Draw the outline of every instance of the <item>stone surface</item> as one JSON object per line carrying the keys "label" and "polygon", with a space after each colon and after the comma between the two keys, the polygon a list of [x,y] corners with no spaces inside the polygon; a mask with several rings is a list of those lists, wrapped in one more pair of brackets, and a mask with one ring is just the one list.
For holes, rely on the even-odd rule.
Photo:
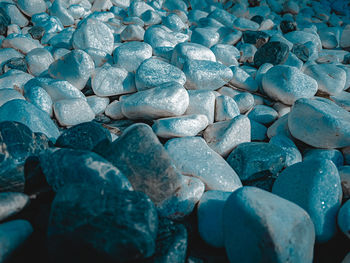
{"label": "stone surface", "polygon": [[98,20],[92,19],[83,20],[73,34],[72,42],[74,48],[83,50],[89,48],[94,48],[102,50],[109,54],[112,54],[113,48],[114,39],[113,34],[111,30],[107,25],[102,22]]}
{"label": "stone surface", "polygon": [[253,78],[245,71],[241,68],[237,66],[231,66],[230,68],[233,74],[233,78],[230,81],[230,83],[239,88],[241,88],[248,91],[257,91],[258,89],[257,83],[254,78]]}
{"label": "stone surface", "polygon": [[110,133],[106,128],[102,127],[102,125],[95,122],[85,122],[74,126],[68,129],[64,130],[58,138],[55,145],[61,148],[68,148],[84,150],[92,150],[95,146],[104,141],[111,141],[111,137]]}
{"label": "stone surface", "polygon": [[270,262],[312,262],[315,237],[315,231],[311,220],[307,213],[298,206],[288,201],[270,193],[254,187],[244,187],[232,193],[225,204],[223,212],[223,228],[226,252],[230,261],[249,262],[259,262],[262,258]]}
{"label": "stone surface", "polygon": [[212,91],[206,90],[188,90],[189,100],[189,104],[187,108],[185,113],[186,115],[197,114],[202,114],[206,115],[208,120],[209,124],[212,124],[214,122],[215,102],[215,95]]}
{"label": "stone surface", "polygon": [[258,67],[266,63],[270,63],[274,65],[282,64],[287,60],[289,52],[289,47],[285,44],[281,42],[273,41],[269,42],[262,46],[258,49],[254,56],[254,64]]}
{"label": "stone surface", "polygon": [[216,97],[215,108],[215,120],[216,122],[221,121],[226,121],[231,119],[239,115],[240,111],[237,104],[236,104],[235,100],[228,96],[222,95]]}
{"label": "stone surface", "polygon": [[210,61],[206,60],[187,60],[184,64],[183,68],[183,72],[184,72],[186,76],[186,80],[185,87],[188,89],[199,89],[214,90],[218,89],[227,83],[231,80],[233,75],[231,69],[224,65],[217,62]]}
{"label": "stone surface", "polygon": [[21,219],[9,221],[8,222],[0,224],[0,248],[1,252],[0,259],[1,262],[5,262],[9,260],[11,256],[29,237],[33,232],[33,228],[29,222]]}
{"label": "stone surface", "polygon": [[20,100],[24,100],[25,99],[21,93],[16,90],[12,89],[8,89],[4,88],[5,89],[0,89],[0,107],[7,102],[11,100],[20,99]]}
{"label": "stone surface", "polygon": [[350,201],[346,201],[341,207],[338,214],[337,221],[340,229],[349,239],[350,237]]}
{"label": "stone surface", "polygon": [[234,96],[234,99],[239,109],[241,114],[243,114],[250,110],[254,105],[254,99],[253,95],[248,92],[243,92],[245,93],[238,94]]}
{"label": "stone surface", "polygon": [[[182,174],[199,178],[203,181],[206,187],[206,190],[218,190],[231,192],[242,186],[242,185],[236,173],[226,162],[220,155],[210,148],[202,138],[198,137],[186,137],[184,138],[178,138],[169,140],[165,145],[165,148],[172,159],[176,167],[180,170]],[[196,148],[196,152],[192,150]]]}
{"label": "stone surface", "polygon": [[3,220],[16,214],[22,210],[25,206],[29,204],[30,200],[28,196],[24,194],[15,192],[3,192],[1,193],[0,194],[0,221],[4,221]]}
{"label": "stone surface", "polygon": [[342,188],[343,196],[343,200],[347,200],[350,199],[350,167],[349,165],[345,165],[337,168],[340,176]]}
{"label": "stone surface", "polygon": [[129,180],[135,190],[145,192],[153,201],[157,205],[172,195],[181,183],[180,176],[171,159],[161,143],[148,125],[144,124],[134,124],[125,130],[121,137],[106,147],[100,148],[97,152],[118,168]]}
{"label": "stone surface", "polygon": [[[48,72],[52,78],[61,80],[65,80],[69,82],[81,91],[85,86],[94,69],[94,63],[90,56],[85,52],[81,50],[74,50],[69,53],[65,55],[51,64],[48,70]],[[69,67],[66,66],[69,65]]]}
{"label": "stone surface", "polygon": [[134,79],[134,75],[128,73],[125,69],[111,66],[104,66],[95,69],[91,76],[91,85],[93,90],[96,95],[104,97],[118,95],[135,92],[136,90]]}
{"label": "stone surface", "polygon": [[92,95],[87,97],[86,96],[87,102],[94,113],[97,115],[104,113],[106,108],[109,104],[110,101],[109,98]]}
{"label": "stone surface", "polygon": [[143,90],[155,87],[167,82],[171,82],[172,81],[177,82],[182,85],[184,85],[186,81],[186,76],[181,70],[170,64],[155,58],[151,58],[142,62],[136,71],[135,80],[137,90]]}
{"label": "stone surface", "polygon": [[43,48],[37,48],[39,49],[34,49],[27,53],[26,58],[25,57],[28,67],[29,71],[32,75],[37,76],[38,76],[47,70],[51,64],[54,60],[50,52]]}
{"label": "stone surface", "polygon": [[331,64],[317,64],[313,65],[305,67],[304,73],[310,76],[317,81],[318,87],[319,90],[330,95],[336,95],[343,91],[345,87],[346,79],[346,74],[343,69]]}
{"label": "stone surface", "polygon": [[[279,176],[276,180],[273,186],[272,192],[286,199],[295,203],[306,210],[310,216],[315,226],[316,238],[317,242],[325,242],[331,239],[336,234],[336,218],[341,202],[342,192],[340,178],[336,166],[330,160],[307,160],[309,161],[300,162],[286,168]],[[294,187],[289,186],[294,185]]]}
{"label": "stone surface", "polygon": [[60,100],[54,103],[53,106],[55,116],[59,123],[63,126],[70,126],[85,122],[91,121],[95,118],[95,114],[90,107],[86,100],[82,99],[67,99],[65,100]]}
{"label": "stone surface", "polygon": [[232,45],[221,44],[217,44],[213,46],[212,45],[211,49],[215,56],[218,62],[219,62],[229,67],[230,66],[237,66],[238,64],[237,60],[240,56],[240,52],[239,51],[236,47]]}
{"label": "stone surface", "polygon": [[195,136],[201,131],[205,129],[208,125],[208,120],[206,116],[198,114],[194,114],[192,115],[185,115],[178,117],[163,118],[154,121],[152,128],[156,135],[163,138],[183,137],[188,136]]}
{"label": "stone surface", "polygon": [[186,110],[188,106],[189,102],[189,97],[187,91],[179,84],[175,82],[169,82],[161,85],[157,87],[151,89],[140,91],[131,95],[124,100],[121,106],[123,115],[131,119],[153,119],[165,117],[178,116],[183,114]]}
{"label": "stone surface", "polygon": [[337,167],[340,167],[344,165],[344,158],[342,154],[339,150],[333,149],[307,149],[303,154],[303,160],[312,160],[316,159],[323,160],[329,160],[333,162]]}
{"label": "stone surface", "polygon": [[284,150],[286,156],[285,165],[287,167],[291,165],[302,161],[302,156],[299,150],[293,141],[287,136],[283,134],[278,134],[272,137],[271,136],[269,143],[274,144],[280,147]]}
{"label": "stone surface", "polygon": [[93,186],[107,185],[116,191],[119,190],[133,190],[127,178],[115,167],[105,159],[95,153],[84,150],[61,148],[63,149],[48,150],[40,154],[40,165],[47,181],[54,191],[59,191],[62,187],[76,183],[83,184],[90,184]]}
{"label": "stone surface", "polygon": [[278,113],[271,107],[264,105],[256,105],[249,113],[248,115],[247,115],[250,120],[253,120],[262,124],[267,124],[271,123],[277,119],[278,117]]}
{"label": "stone surface", "polygon": [[301,99],[297,100],[288,116],[288,124],[291,134],[296,138],[316,148],[329,148],[327,149],[345,147],[350,145],[350,113],[346,111],[329,100],[322,98],[315,99]]}
{"label": "stone surface", "polygon": [[150,199],[144,194],[140,192],[128,191],[117,191],[113,188],[105,186],[90,186],[82,184],[73,184],[60,189],[56,195],[52,205],[49,222],[48,231],[48,245],[51,259],[55,262],[70,261],[74,260],[79,261],[110,260],[114,261],[123,259],[123,261],[141,259],[151,256],[155,251],[155,241],[157,233],[158,223],[158,218],[156,209]]}
{"label": "stone surface", "polygon": [[244,115],[240,115],[228,121],[217,122],[208,126],[206,130],[204,131],[203,136],[205,140],[211,148],[222,156],[225,157],[238,145],[244,142],[248,142],[251,140],[250,127],[250,122],[248,118]]}
{"label": "stone surface", "polygon": [[294,67],[289,66],[279,65],[280,66],[275,66],[268,70],[266,74],[262,77],[262,86],[264,91],[267,95],[273,99],[278,100],[285,104],[289,105],[293,105],[295,101],[301,98],[312,98],[316,93],[319,87],[316,80],[310,77]]}
{"label": "stone surface", "polygon": [[212,246],[220,248],[220,247],[224,247],[223,217],[223,209],[226,201],[231,194],[231,192],[228,192],[212,190],[204,193],[201,199],[198,204],[197,216],[198,220],[198,230],[199,234],[204,241]]}
{"label": "stone surface", "polygon": [[57,127],[46,112],[42,111],[32,104],[24,100],[11,100],[0,107],[0,121],[14,121],[22,123],[30,128],[34,132],[40,132],[48,136],[51,140],[55,141],[59,135],[59,131]]}
{"label": "stone surface", "polygon": [[282,170],[285,165],[286,156],[284,150],[280,147],[276,145],[262,142],[246,142],[238,145],[230,154],[227,159],[228,164],[235,170],[242,181],[250,181],[269,176],[275,176]]}

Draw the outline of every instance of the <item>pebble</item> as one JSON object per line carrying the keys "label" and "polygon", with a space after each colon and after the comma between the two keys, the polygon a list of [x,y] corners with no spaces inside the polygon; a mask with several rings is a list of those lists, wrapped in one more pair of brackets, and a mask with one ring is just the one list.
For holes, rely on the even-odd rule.
{"label": "pebble", "polygon": [[300,207],[288,201],[266,191],[253,187],[248,186],[239,189],[231,194],[225,203],[223,211],[223,222],[224,242],[228,258],[230,262],[256,262],[263,258],[270,262],[276,261],[281,262],[312,262],[315,237],[315,233],[312,221],[307,213]]}
{"label": "pebble", "polygon": [[251,181],[265,177],[270,176],[275,176],[283,169],[285,165],[286,157],[284,150],[280,147],[276,145],[268,143],[262,142],[246,142],[238,145],[231,153],[228,157],[227,161],[231,167],[235,170],[242,181]]}
{"label": "pebble", "polygon": [[206,116],[198,114],[191,115],[185,115],[178,117],[163,118],[154,121],[152,127],[153,130],[158,137],[165,138],[183,137],[190,136],[196,136],[200,132],[205,129],[208,125],[208,120]]}
{"label": "pebble", "polygon": [[233,97],[239,109],[241,114],[243,114],[247,112],[254,107],[254,97],[248,92],[244,92],[239,94],[238,94]]}
{"label": "pebble", "polygon": [[27,72],[27,70],[28,68],[24,58],[11,58],[11,59],[4,63],[3,67],[3,71],[6,72],[12,69],[21,70],[19,71]]}
{"label": "pebble", "polygon": [[135,72],[142,62],[147,59],[151,58],[152,54],[152,48],[149,44],[142,42],[135,41],[131,41],[123,44],[116,48],[113,52],[113,56],[114,62],[117,67],[121,67],[125,69],[129,72]]}
{"label": "pebble", "polygon": [[182,69],[186,61],[191,60],[202,60],[216,62],[216,58],[214,53],[209,48],[199,44],[195,43],[183,42],[185,43],[180,43],[175,46],[173,52],[172,51],[171,64],[172,64],[181,69]]}
{"label": "pebble", "polygon": [[298,99],[293,106],[291,111],[288,115],[288,126],[291,133],[294,137],[316,148],[324,148],[329,149],[346,147],[350,145],[350,136],[349,132],[350,118],[350,113],[328,100],[323,98],[319,98],[315,99]]}
{"label": "pebble", "polygon": [[111,55],[113,51],[113,46],[114,40],[113,33],[109,27],[101,21],[93,19],[86,19],[81,22],[76,29],[73,34],[72,43],[74,48],[83,50],[89,48],[94,48],[102,50]]}
{"label": "pebble", "polygon": [[237,104],[234,99],[228,96],[222,95],[216,97],[215,108],[215,120],[216,122],[229,120],[239,115],[240,111]]}
{"label": "pebble", "polygon": [[296,31],[297,27],[296,23],[288,20],[282,20],[279,26],[280,26],[280,28],[283,34],[290,33],[288,32]]}
{"label": "pebble", "polygon": [[96,95],[103,97],[126,94],[127,93],[132,93],[136,91],[134,79],[134,75],[129,74],[125,69],[111,66],[107,65],[108,66],[103,66],[95,69],[91,76],[91,85],[93,90]]}
{"label": "pebble", "polygon": [[264,141],[267,137],[267,129],[264,125],[260,123],[250,119],[251,129],[251,141]]}
{"label": "pebble", "polygon": [[217,44],[213,46],[212,45],[211,49],[215,56],[217,60],[217,62],[219,62],[226,66],[230,67],[231,66],[238,66],[237,58],[241,57],[239,51],[235,46],[223,44]]}
{"label": "pebble", "polygon": [[29,204],[30,200],[28,196],[22,193],[14,192],[4,192],[0,193],[0,220],[2,221],[16,214]]}
{"label": "pebble", "polygon": [[33,78],[35,78],[31,75],[17,70],[9,70],[4,74],[0,76],[0,89],[7,88],[15,89],[16,90],[22,93],[23,92],[23,88],[26,83],[27,82]]}
{"label": "pebble", "polygon": [[183,71],[186,76],[186,80],[185,87],[188,89],[195,89],[216,90],[229,82],[232,78],[233,74],[229,67],[226,66],[217,62],[210,61],[206,60],[187,60],[183,67]]}
{"label": "pebble", "polygon": [[38,40],[33,39],[28,36],[20,34],[13,34],[9,36],[2,41],[1,46],[3,48],[12,48],[20,52],[21,53],[26,54],[33,50],[34,49],[39,48],[43,48],[43,47]]}
{"label": "pebble", "polygon": [[224,246],[223,218],[223,211],[225,203],[231,194],[231,192],[227,192],[214,190],[210,190],[205,192],[201,198],[198,204],[197,214],[198,222],[198,230],[199,234],[204,241],[214,247],[220,248]]}
{"label": "pebble", "polygon": [[62,148],[67,148],[83,150],[90,151],[94,149],[98,144],[107,141],[111,141],[111,136],[110,132],[99,124],[95,122],[91,121],[92,122],[84,122],[77,125],[73,126],[68,129],[63,130],[61,134],[57,139],[55,146]]}
{"label": "pebble", "polygon": [[[75,260],[78,261],[93,261],[101,258],[108,258],[115,261],[120,259],[127,260],[132,260],[143,259],[152,255],[155,251],[158,222],[157,212],[153,203],[146,195],[140,192],[132,191],[115,191],[115,189],[109,186],[95,186],[80,184],[72,184],[64,187],[58,191],[52,204],[47,234],[50,257],[54,262]],[[129,253],[130,250],[135,253]]]}
{"label": "pebble", "polygon": [[[183,174],[199,178],[205,185],[206,191],[210,190],[214,190],[231,192],[242,186],[241,182],[234,170],[233,170],[221,156],[209,147],[203,138],[199,137],[185,137],[179,138],[170,139],[164,146],[170,157],[173,161],[177,169]],[[194,148],[198,150],[193,151]]]}
{"label": "pebble", "polygon": [[340,229],[349,239],[350,237],[350,219],[349,221],[350,215],[350,201],[346,201],[341,207],[338,214],[338,219],[337,221]]}
{"label": "pebble", "polygon": [[265,93],[271,98],[282,102],[287,105],[293,105],[296,100],[303,98],[310,99],[315,95],[319,87],[317,81],[313,78],[294,67],[282,65],[278,65],[271,68],[263,75],[262,80],[262,86]]}
{"label": "pebble", "polygon": [[57,192],[62,188],[68,185],[77,184],[89,184],[92,186],[107,185],[118,191],[123,190],[127,190],[132,191],[133,189],[129,181],[116,167],[97,154],[86,150],[64,148],[58,149],[52,149],[42,152],[39,157],[40,159],[40,166],[48,184],[50,185],[55,192]]}
{"label": "pebble", "polygon": [[175,82],[169,82],[161,85],[157,87],[137,92],[131,95],[125,99],[121,105],[123,115],[131,119],[155,119],[164,117],[168,117],[179,116],[184,114],[189,104],[189,96],[187,91],[179,83]]}
{"label": "pebble", "polygon": [[129,180],[136,191],[141,191],[147,194],[156,205],[160,205],[165,200],[172,196],[176,190],[181,184],[181,176],[175,167],[170,157],[150,127],[145,124],[140,123],[129,126],[123,133],[121,137],[105,147],[96,151],[118,168]]}
{"label": "pebble", "polygon": [[139,25],[129,24],[131,25],[127,25],[120,35],[122,41],[143,41],[144,39],[145,30]]}
{"label": "pebble", "polygon": [[230,84],[231,84],[239,88],[241,88],[248,91],[252,91],[253,92],[258,90],[258,86],[257,83],[254,78],[253,78],[245,71],[241,68],[237,66],[231,66],[230,68],[233,74],[233,78],[230,80]]}
{"label": "pebble", "polygon": [[[69,82],[74,86],[80,90],[84,88],[94,69],[94,63],[90,56],[85,52],[81,50],[74,50],[69,53],[65,55],[51,64],[48,70],[48,72],[52,78],[61,80],[65,80]],[[65,66],[68,64],[70,67]]]}
{"label": "pebble", "polygon": [[43,48],[37,48],[39,49],[34,49],[27,53],[25,60],[26,60],[28,67],[30,73],[35,76],[38,76],[47,70],[48,70],[49,66],[54,62],[54,60],[50,52]]}
{"label": "pebble", "polygon": [[248,118],[244,115],[239,115],[231,120],[213,123],[208,126],[203,133],[203,137],[209,146],[210,147],[219,154],[224,157],[228,156],[233,149],[239,145],[245,142],[249,142],[251,140],[250,127],[250,122]]}
{"label": "pebble", "polygon": [[186,76],[181,70],[174,66],[168,63],[155,58],[151,58],[143,61],[140,65],[136,71],[135,80],[136,87],[138,91],[141,91],[158,86],[165,83],[174,81],[182,85],[184,85],[186,81]]}
{"label": "pebble", "polygon": [[0,89],[0,107],[7,102],[11,100],[17,100],[15,99],[25,100],[25,99],[21,93],[16,90],[12,89],[8,89],[4,88],[5,89]]}
{"label": "pebble", "polygon": [[51,140],[55,141],[59,135],[59,131],[57,127],[46,112],[42,111],[32,104],[24,100],[11,100],[0,107],[0,122],[7,121],[14,121],[22,123],[30,128],[34,132],[40,132],[46,135]]}
{"label": "pebble", "polygon": [[195,177],[185,176],[181,176],[181,181],[179,186],[174,194],[157,206],[158,212],[160,216],[168,218],[174,220],[178,220],[182,219],[190,214],[204,193],[205,187],[204,183],[199,179]]}
{"label": "pebble", "polygon": [[122,119],[126,116],[123,115],[121,104],[122,104],[120,101],[116,100],[107,105],[105,112],[106,116],[110,117],[110,118],[118,120],[118,119]]}
{"label": "pebble", "polygon": [[110,101],[109,98],[92,95],[86,98],[87,102],[94,113],[96,115],[98,115],[104,113],[106,108],[109,104]]}
{"label": "pebble", "polygon": [[189,99],[189,103],[187,108],[185,112],[186,115],[197,114],[202,114],[206,115],[209,124],[213,124],[214,121],[215,107],[216,96],[215,96],[214,92],[207,90],[188,90]]}
{"label": "pebble", "polygon": [[254,64],[258,67],[266,63],[270,63],[274,65],[282,64],[287,60],[289,52],[289,46],[284,43],[276,41],[272,41],[267,43],[259,48],[258,49],[254,56]]}
{"label": "pebble", "polygon": [[305,151],[303,155],[303,159],[304,161],[308,160],[312,160],[316,159],[321,160],[329,160],[333,162],[337,167],[340,167],[344,165],[344,158],[342,154],[339,150],[333,149],[309,149]]}
{"label": "pebble", "polygon": [[0,256],[0,262],[4,262],[10,259],[11,255],[18,250],[23,243],[28,239],[33,232],[33,228],[31,224],[27,220],[17,219],[18,220],[13,220],[0,224],[0,249],[2,252]]}
{"label": "pebble", "polygon": [[53,103],[51,98],[49,94],[44,89],[39,86],[30,86],[29,88],[25,89],[24,94],[26,100],[34,105],[43,111],[47,113],[52,117],[53,115]]}
{"label": "pebble", "polygon": [[253,120],[259,123],[263,124],[267,124],[271,123],[277,119],[278,117],[278,113],[271,107],[264,105],[256,105],[249,113],[248,115],[247,115],[250,120]]}
{"label": "pebble", "polygon": [[346,165],[338,167],[338,171],[340,176],[342,189],[343,195],[343,201],[350,199],[350,167],[349,165]]}
{"label": "pebble", "polygon": [[235,29],[242,31],[252,30],[255,31],[259,29],[260,25],[257,23],[248,19],[242,17],[238,17],[234,22],[233,25]]}
{"label": "pebble", "polygon": [[266,33],[262,31],[244,31],[242,37],[244,43],[247,43],[255,45],[258,48],[267,43],[269,39],[269,35]]}
{"label": "pebble", "polygon": [[45,0],[18,0],[17,3],[17,7],[26,15],[30,17],[34,15],[34,14],[41,13],[46,11],[46,5],[44,1]]}
{"label": "pebble", "polygon": [[346,77],[346,72],[341,68],[331,64],[315,64],[305,67],[304,73],[310,76],[317,81],[319,91],[323,92],[330,95],[336,95],[345,89]]}
{"label": "pebble", "polygon": [[214,45],[218,43],[220,36],[216,28],[207,27],[205,28],[201,28],[197,27],[192,31],[191,38],[191,43],[197,43],[207,47],[210,48]]}
{"label": "pebble", "polygon": [[[272,192],[284,198],[297,204],[308,212],[315,226],[316,237],[316,241],[322,243],[326,242],[332,238],[336,233],[336,216],[341,204],[342,192],[340,179],[338,171],[334,163],[328,160],[321,160],[313,159],[300,162],[286,168],[277,178],[273,186]],[[299,187],[290,187],[291,185],[297,186]]]}
{"label": "pebble", "polygon": [[278,134],[274,135],[276,136],[271,137],[269,143],[276,145],[283,149],[286,155],[285,166],[287,167],[302,161],[302,156],[299,150],[295,144],[292,139],[282,133]]}

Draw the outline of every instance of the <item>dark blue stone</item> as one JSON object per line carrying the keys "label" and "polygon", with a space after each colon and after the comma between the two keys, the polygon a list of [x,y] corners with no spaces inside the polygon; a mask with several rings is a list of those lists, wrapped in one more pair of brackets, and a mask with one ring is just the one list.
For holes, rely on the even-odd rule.
{"label": "dark blue stone", "polygon": [[84,262],[127,262],[132,260],[143,259],[152,256],[155,251],[158,226],[158,218],[156,208],[149,198],[144,194],[140,192],[128,191],[116,191],[114,187],[106,186],[77,184],[73,184],[62,188],[58,191],[52,205],[48,230],[48,244],[51,260],[51,262],[69,263]]}
{"label": "dark blue stone", "polygon": [[4,63],[3,67],[3,71],[5,72],[10,69],[14,69],[22,71],[27,72],[27,66],[26,62],[24,58],[12,58]]}
{"label": "dark blue stone", "polygon": [[111,137],[110,132],[106,129],[100,124],[95,122],[86,122],[74,126],[68,129],[64,130],[58,138],[56,142],[57,147],[77,149],[86,150],[92,150],[95,146],[103,141],[111,141]]}
{"label": "dark blue stone", "polygon": [[252,17],[251,20],[252,21],[257,23],[260,24],[264,21],[264,18],[263,17],[259,15],[256,15]]}
{"label": "dark blue stone", "polygon": [[280,28],[283,33],[284,34],[294,31],[296,31],[296,23],[288,20],[282,20],[280,24]]}
{"label": "dark blue stone", "polygon": [[33,39],[40,40],[43,36],[45,32],[45,28],[44,28],[41,26],[34,26],[28,30],[28,32],[32,37]]}
{"label": "dark blue stone", "polygon": [[254,56],[254,64],[258,67],[266,63],[270,63],[274,65],[282,64],[287,60],[289,53],[289,48],[287,44],[277,41],[271,41],[273,42],[269,42],[262,46],[258,49]]}
{"label": "dark blue stone", "polygon": [[294,44],[292,49],[291,52],[295,54],[299,59],[305,62],[309,59],[310,55],[310,50],[304,44],[300,44],[296,43],[297,44]]}
{"label": "dark blue stone", "polygon": [[0,35],[6,35],[7,31],[7,26],[11,24],[11,19],[2,7],[0,7]]}
{"label": "dark blue stone", "polygon": [[44,152],[39,156],[40,160],[40,165],[43,172],[49,185],[56,191],[60,188],[68,184],[78,183],[82,183],[96,185],[103,185],[107,184],[113,186],[115,190],[121,189],[126,190],[132,190],[131,184],[128,180],[116,167],[100,156],[95,153],[88,151],[64,148],[60,149],[51,149]]}
{"label": "dark blue stone", "polygon": [[268,42],[269,38],[269,36],[267,33],[260,31],[252,31],[248,30],[243,32],[243,39],[244,43],[247,43],[255,45],[258,47],[262,46],[263,45]]}

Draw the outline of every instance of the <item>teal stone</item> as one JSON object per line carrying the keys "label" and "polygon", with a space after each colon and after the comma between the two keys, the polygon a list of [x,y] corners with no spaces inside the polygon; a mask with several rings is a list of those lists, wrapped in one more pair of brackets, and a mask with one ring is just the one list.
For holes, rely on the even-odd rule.
{"label": "teal stone", "polygon": [[22,244],[26,241],[33,232],[33,228],[29,222],[25,220],[19,219],[10,221],[0,224],[0,262],[8,262],[14,252],[19,249]]}
{"label": "teal stone", "polygon": [[40,132],[46,135],[50,140],[55,141],[59,135],[59,131],[57,127],[46,112],[42,111],[32,104],[24,100],[11,100],[0,107],[0,122],[5,121],[14,121],[22,123],[30,128],[34,132]]}
{"label": "teal stone", "polygon": [[267,128],[262,124],[253,120],[250,120],[251,128],[251,140],[254,141],[264,141],[267,137]]}
{"label": "teal stone", "polygon": [[262,124],[267,124],[271,123],[277,119],[278,117],[278,113],[271,107],[264,105],[257,105],[249,112],[248,117],[251,120],[253,120]]}
{"label": "teal stone", "polygon": [[24,207],[28,205],[30,201],[29,196],[26,195],[22,193],[14,192],[3,192],[1,193],[0,194],[0,221],[2,221],[16,214],[21,211]]}
{"label": "teal stone", "polygon": [[108,185],[116,190],[133,190],[131,185],[127,178],[113,165],[103,158],[95,153],[88,151],[64,148],[51,149],[43,152],[39,155],[40,165],[47,182],[52,188],[56,192],[64,186],[76,183],[81,183],[95,185]]}
{"label": "teal stone", "polygon": [[249,263],[253,262],[300,263],[300,262],[311,263],[313,258],[313,251],[315,239],[315,234],[313,224],[307,213],[301,208],[293,203],[268,192],[254,187],[247,186],[239,189],[231,194],[224,206],[223,215],[223,229],[226,252],[230,262],[236,262]]}
{"label": "teal stone", "polygon": [[224,247],[223,219],[223,209],[226,201],[232,192],[226,192],[222,191],[212,190],[204,193],[198,204],[197,214],[198,224],[198,230],[199,234],[204,241],[214,247]]}
{"label": "teal stone", "polygon": [[286,156],[283,149],[277,145],[261,142],[246,142],[238,145],[231,153],[228,157],[227,161],[231,167],[235,170],[242,181],[250,181],[269,176],[275,176],[282,170],[285,165]]}
{"label": "teal stone", "polygon": [[344,165],[344,159],[343,155],[339,150],[333,149],[310,149],[305,151],[303,157],[304,162],[306,160],[320,159],[318,160],[329,160],[333,162],[337,167],[340,167]]}
{"label": "teal stone", "polygon": [[282,148],[285,152],[286,156],[286,160],[285,165],[288,166],[302,161],[302,156],[299,150],[293,141],[287,136],[283,134],[277,134],[271,138],[269,142],[269,143],[274,144]]}
{"label": "teal stone", "polygon": [[273,186],[272,192],[290,201],[295,203],[306,210],[309,214],[315,226],[316,240],[321,243],[329,241],[337,232],[336,225],[336,217],[341,203],[342,195],[342,191],[339,173],[334,163],[328,160],[320,160],[315,159],[297,163],[288,167],[282,172],[276,180]]}
{"label": "teal stone", "polygon": [[350,146],[350,113],[337,105],[333,102],[327,99],[318,97],[317,99],[300,99],[295,102],[288,116],[288,126],[292,136],[305,143],[317,148],[327,148],[325,149],[340,148]]}
{"label": "teal stone", "polygon": [[104,147],[97,147],[97,152],[117,167],[129,180],[136,191],[141,191],[147,194],[156,205],[172,196],[181,184],[181,175],[174,165],[172,160],[155,134],[150,126],[142,123],[138,123],[128,127],[118,139]]}
{"label": "teal stone", "polygon": [[350,200],[349,200],[343,204],[340,209],[338,215],[337,219],[338,225],[341,231],[350,239]]}
{"label": "teal stone", "polygon": [[188,243],[188,234],[186,228],[183,224],[176,223],[168,219],[159,217],[159,222],[156,243],[156,248],[155,252],[153,256],[145,260],[145,263],[171,263],[175,262],[180,263],[186,263],[186,255]]}
{"label": "teal stone", "polygon": [[64,130],[58,138],[56,142],[56,147],[67,148],[77,149],[84,150],[91,150],[99,144],[105,141],[111,141],[111,135],[109,131],[100,124],[92,121],[93,122],[87,122],[76,125],[68,129]]}
{"label": "teal stone", "polygon": [[65,262],[69,263],[78,262],[128,262],[139,259],[142,260],[153,255],[155,251],[158,222],[157,210],[149,198],[144,194],[140,192],[128,191],[119,191],[112,187],[96,185],[72,184],[60,189],[56,195],[52,204],[47,232],[49,253],[52,262]]}
{"label": "teal stone", "polygon": [[28,102],[32,103],[34,105],[51,116],[53,115],[53,104],[52,100],[50,96],[46,91],[45,89],[39,86],[28,86],[30,87],[24,90],[24,95]]}

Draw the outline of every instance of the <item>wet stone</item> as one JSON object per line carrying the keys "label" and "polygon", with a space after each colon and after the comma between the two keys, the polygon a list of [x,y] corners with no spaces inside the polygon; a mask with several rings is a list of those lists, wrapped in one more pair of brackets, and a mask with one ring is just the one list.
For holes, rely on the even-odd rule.
{"label": "wet stone", "polygon": [[85,122],[80,124],[79,124],[72,127],[63,131],[56,141],[56,146],[63,148],[68,148],[84,150],[92,150],[95,146],[104,141],[111,141],[111,137],[110,132],[101,125],[95,122]]}
{"label": "wet stone", "polygon": [[140,192],[128,191],[117,191],[113,188],[107,186],[93,185],[72,184],[59,190],[54,199],[51,210],[48,229],[48,244],[50,255],[52,262],[74,262],[78,261],[91,262],[95,262],[99,260],[128,262],[132,260],[143,259],[154,254],[155,250],[158,225],[158,219],[157,212],[154,205],[146,195]]}
{"label": "wet stone", "polygon": [[266,63],[270,63],[274,65],[282,64],[287,60],[289,52],[289,47],[285,44],[281,42],[269,42],[262,46],[258,49],[254,56],[254,64],[258,67]]}

